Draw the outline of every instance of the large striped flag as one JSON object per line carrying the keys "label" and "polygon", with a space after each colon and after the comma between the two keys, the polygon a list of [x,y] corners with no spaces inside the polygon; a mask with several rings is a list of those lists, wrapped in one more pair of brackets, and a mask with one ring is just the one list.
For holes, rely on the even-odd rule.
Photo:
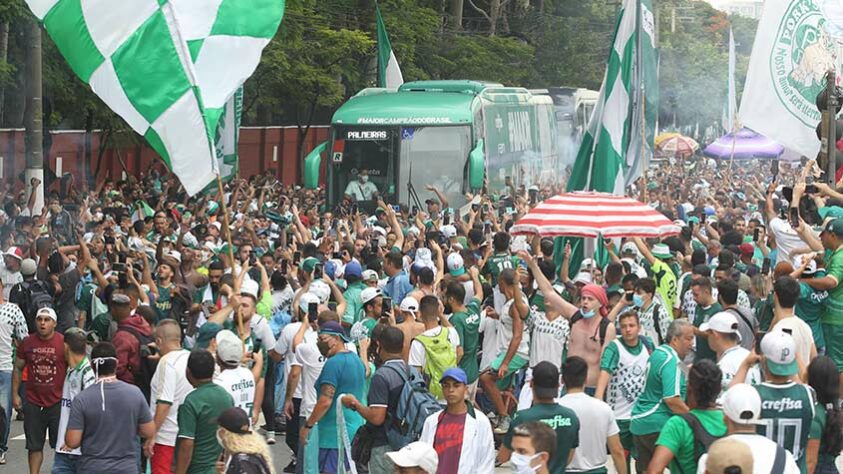
{"label": "large striped flag", "polygon": [[403,77],[398,63],[394,53],[378,6],[376,1],[375,5],[376,11],[377,34],[378,46],[378,87],[396,89],[404,83]]}
{"label": "large striped flag", "polygon": [[156,150],[170,170],[179,178],[189,194],[196,194],[218,175],[213,142],[216,128],[226,102],[254,71],[259,62],[262,50],[275,35],[284,11],[284,0],[69,0],[27,0],[30,9],[43,24],[72,69],[113,111],[119,115]]}

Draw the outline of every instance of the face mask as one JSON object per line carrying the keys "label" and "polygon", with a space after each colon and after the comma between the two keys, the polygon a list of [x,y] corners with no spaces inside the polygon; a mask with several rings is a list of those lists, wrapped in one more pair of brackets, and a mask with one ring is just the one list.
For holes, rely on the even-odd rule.
{"label": "face mask", "polygon": [[360,180],[363,184],[364,183],[368,182],[368,176],[366,175],[362,175],[364,176],[360,176]]}
{"label": "face mask", "polygon": [[512,453],[510,460],[513,470],[512,472],[518,474],[523,474],[534,473],[538,471],[539,466],[534,467],[530,465],[531,461],[540,455],[540,453],[530,456],[518,453]]}
{"label": "face mask", "polygon": [[592,318],[596,315],[596,311],[595,310],[591,310],[585,311],[581,309],[580,311],[583,317],[583,318],[588,319]]}
{"label": "face mask", "polygon": [[326,342],[321,341],[317,341],[317,346],[320,353],[323,357],[328,357],[328,353],[330,352],[330,347],[328,343]]}
{"label": "face mask", "polygon": [[633,294],[633,300],[632,302],[634,306],[639,308],[643,306],[644,302],[643,297],[638,294]]}

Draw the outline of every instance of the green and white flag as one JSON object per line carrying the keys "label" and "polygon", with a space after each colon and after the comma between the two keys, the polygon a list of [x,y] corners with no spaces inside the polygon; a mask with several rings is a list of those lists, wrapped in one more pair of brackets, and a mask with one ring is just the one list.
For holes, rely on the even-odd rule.
{"label": "green and white flag", "polygon": [[619,15],[606,71],[598,100],[581,143],[568,185],[568,190],[592,190],[622,195],[626,185],[641,175],[648,165],[652,153],[655,125],[658,108],[658,85],[656,52],[654,46],[654,16],[652,10],[652,0],[625,0]]}
{"label": "green and white flag", "polygon": [[376,9],[377,36],[378,44],[378,87],[396,89],[404,83],[402,74],[396,58],[391,46],[389,39],[377,2],[375,5]]}
{"label": "green and white flag", "polygon": [[116,113],[149,142],[191,195],[201,191],[218,173],[213,145],[216,128],[226,102],[257,67],[263,49],[275,34],[284,12],[285,0],[119,0],[27,0],[27,4],[44,26],[75,73]]}
{"label": "green and white flag", "polygon": [[236,176],[239,170],[239,160],[237,147],[239,139],[239,129],[242,115],[243,95],[243,89],[241,86],[227,102],[217,127],[215,149],[217,162],[222,180],[227,181]]}

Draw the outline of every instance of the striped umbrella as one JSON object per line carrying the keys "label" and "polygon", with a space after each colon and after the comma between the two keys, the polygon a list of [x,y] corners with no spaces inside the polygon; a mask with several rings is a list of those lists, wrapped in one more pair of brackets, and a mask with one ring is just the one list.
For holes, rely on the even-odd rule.
{"label": "striped umbrella", "polygon": [[655,143],[656,151],[663,156],[683,156],[687,157],[693,155],[699,148],[699,144],[693,139],[677,133],[665,133],[656,138]]}
{"label": "striped umbrella", "polygon": [[661,237],[678,234],[681,230],[663,215],[649,206],[630,198],[606,193],[577,191],[558,195],[542,202],[514,224],[510,231],[512,235],[537,234],[543,237],[571,236],[578,237],[596,237],[601,234],[606,238],[631,237]]}
{"label": "striped umbrella", "polygon": [[784,153],[784,147],[774,141],[747,128],[743,128],[735,133],[730,133],[721,137],[704,149],[704,155],[715,159],[726,160],[731,159],[734,155],[734,159],[777,158]]}

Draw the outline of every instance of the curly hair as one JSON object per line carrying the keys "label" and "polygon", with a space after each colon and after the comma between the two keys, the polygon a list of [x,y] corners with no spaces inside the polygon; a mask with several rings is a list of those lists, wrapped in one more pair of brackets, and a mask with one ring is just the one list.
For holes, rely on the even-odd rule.
{"label": "curly hair", "polygon": [[220,441],[221,439],[223,449],[228,453],[235,454],[240,453],[260,455],[266,462],[271,474],[275,474],[272,458],[268,446],[261,436],[254,432],[247,434],[239,434],[229,431],[222,427],[219,427]]}
{"label": "curly hair", "polygon": [[713,408],[716,404],[716,400],[721,391],[722,377],[722,373],[719,367],[712,361],[706,359],[693,364],[689,372],[688,379],[688,385],[692,389],[697,408]]}
{"label": "curly hair", "polygon": [[838,402],[840,393],[839,388],[836,365],[832,359],[826,356],[817,356],[808,367],[808,383],[816,392],[818,404],[823,405],[827,413],[826,423],[823,430],[820,446],[820,453],[836,456],[843,450],[843,415],[839,408]]}

